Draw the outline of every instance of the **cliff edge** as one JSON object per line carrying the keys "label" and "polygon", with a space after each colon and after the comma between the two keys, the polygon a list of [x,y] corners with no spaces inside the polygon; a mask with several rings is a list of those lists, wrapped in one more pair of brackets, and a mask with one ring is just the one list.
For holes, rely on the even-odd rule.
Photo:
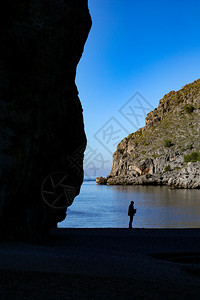
{"label": "cliff edge", "polygon": [[1,2],[0,7],[0,107],[0,227],[0,237],[5,238],[11,237],[32,242],[36,242],[47,236],[51,228],[55,226],[66,217],[66,210],[79,192],[83,179],[83,155],[86,143],[82,112],[82,108],[75,83],[76,67],[82,55],[85,43],[91,27],[91,18],[89,13],[87,0],[25,0],[19,1],[10,0]]}
{"label": "cliff edge", "polygon": [[122,184],[121,185],[147,184],[156,185],[167,185],[180,188],[200,188],[200,79],[190,84],[185,85],[182,89],[176,92],[172,91],[163,97],[160,101],[158,107],[149,113],[146,118],[145,126],[134,133],[125,138],[118,144],[117,149],[113,156],[113,163],[110,175],[107,179],[107,183],[110,185]]}

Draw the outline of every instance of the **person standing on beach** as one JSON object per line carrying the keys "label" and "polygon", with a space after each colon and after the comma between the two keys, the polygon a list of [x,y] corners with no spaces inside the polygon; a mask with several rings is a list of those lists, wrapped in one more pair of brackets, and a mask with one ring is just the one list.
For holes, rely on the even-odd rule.
{"label": "person standing on beach", "polygon": [[128,209],[128,215],[130,218],[129,225],[129,229],[130,229],[134,228],[132,227],[133,219],[134,214],[135,216],[136,210],[134,207],[134,201],[131,201],[131,202]]}

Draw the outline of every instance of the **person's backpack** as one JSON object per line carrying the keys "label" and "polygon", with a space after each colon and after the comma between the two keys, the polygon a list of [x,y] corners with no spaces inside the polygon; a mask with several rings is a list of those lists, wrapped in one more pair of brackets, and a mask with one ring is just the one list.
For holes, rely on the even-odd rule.
{"label": "person's backpack", "polygon": [[[128,216],[132,215],[131,214],[130,211],[130,207],[129,206],[128,212]],[[137,209],[133,208],[133,215],[136,213]]]}

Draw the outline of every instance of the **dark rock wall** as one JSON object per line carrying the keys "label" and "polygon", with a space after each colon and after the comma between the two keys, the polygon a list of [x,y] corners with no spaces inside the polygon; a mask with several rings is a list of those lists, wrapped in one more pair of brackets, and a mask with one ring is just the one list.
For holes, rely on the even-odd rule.
{"label": "dark rock wall", "polygon": [[50,228],[66,217],[66,209],[64,201],[60,206],[65,208],[55,208],[46,204],[41,195],[41,186],[46,177],[51,173],[60,172],[67,173],[66,184],[75,188],[78,194],[83,178],[83,154],[86,143],[82,113],[82,109],[75,83],[76,67],[82,55],[85,42],[91,26],[91,20],[88,8],[87,0],[3,0],[0,5],[0,217],[1,222],[0,231],[1,235],[6,237],[11,235],[22,239],[34,241],[46,234]]}

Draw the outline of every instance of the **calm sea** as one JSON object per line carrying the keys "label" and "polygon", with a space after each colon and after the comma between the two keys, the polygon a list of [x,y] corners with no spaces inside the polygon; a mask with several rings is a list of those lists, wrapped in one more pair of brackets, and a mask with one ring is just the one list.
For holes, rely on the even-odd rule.
{"label": "calm sea", "polygon": [[200,228],[200,190],[172,189],[168,187],[150,186],[111,186],[97,185],[95,181],[85,181],[82,186],[80,195],[76,197],[72,206],[68,208],[66,220],[58,224],[58,227],[67,228],[127,228],[129,219],[127,212],[131,200],[135,201],[135,208],[137,208],[137,212],[134,218],[133,223],[134,227],[139,228]]}

